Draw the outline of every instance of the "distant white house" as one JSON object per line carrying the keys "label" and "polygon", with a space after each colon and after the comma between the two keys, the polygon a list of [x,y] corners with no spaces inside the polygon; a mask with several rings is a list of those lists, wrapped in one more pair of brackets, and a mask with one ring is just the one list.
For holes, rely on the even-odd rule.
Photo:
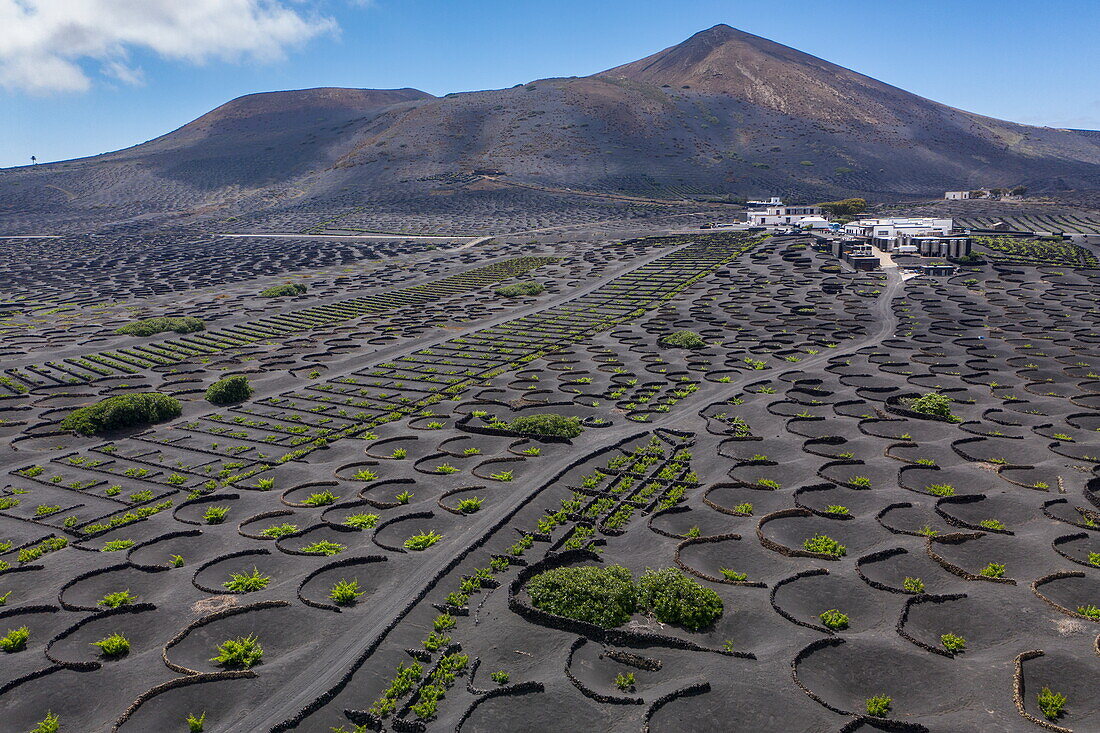
{"label": "distant white house", "polygon": [[751,200],[747,201],[747,205],[772,206],[782,205],[782,201],[781,197],[772,197],[766,200]]}
{"label": "distant white house", "polygon": [[972,242],[967,235],[952,235],[953,219],[919,218],[893,218],[889,219],[864,219],[851,222],[844,227],[845,233],[863,239],[884,251],[902,254],[919,254],[926,257],[933,256],[956,258],[970,254]]}
{"label": "distant white house", "polygon": [[812,217],[822,218],[823,211],[819,206],[799,205],[791,206],[779,204],[781,205],[770,205],[760,210],[752,210],[747,213],[748,223],[752,226],[774,226],[797,225],[804,219]]}
{"label": "distant white house", "polygon": [[941,235],[945,236],[951,233],[953,222],[950,218],[941,219],[937,218],[884,218],[882,219],[862,219],[851,222],[844,226],[845,233],[874,240],[894,240],[900,235]]}
{"label": "distant white house", "polygon": [[826,230],[830,229],[830,222],[822,216],[807,216],[802,218],[797,222],[797,226],[802,229],[821,230]]}
{"label": "distant white house", "polygon": [[965,191],[946,191],[944,197],[947,200],[966,200],[971,198],[971,194],[969,190]]}

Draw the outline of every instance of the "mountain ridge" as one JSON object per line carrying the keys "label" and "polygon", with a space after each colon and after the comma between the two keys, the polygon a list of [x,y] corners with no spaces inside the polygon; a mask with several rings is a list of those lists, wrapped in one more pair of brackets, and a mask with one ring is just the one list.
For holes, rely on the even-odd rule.
{"label": "mountain ridge", "polygon": [[440,185],[437,181],[484,170],[500,171],[500,179],[542,186],[673,197],[701,195],[727,197],[779,194],[807,198],[853,194],[873,197],[926,196],[947,189],[1023,183],[1034,190],[1100,189],[1100,133],[1021,125],[946,106],[773,41],[720,24],[647,57],[583,77],[547,78],[510,88],[435,96],[413,89],[374,90],[324,87],[247,95],[228,102],[176,130],[134,147],[95,157],[0,172],[0,231],[7,216],[27,208],[57,207],[76,220],[82,211],[116,207],[127,217],[202,216],[208,211],[236,215],[291,205],[325,210],[355,202],[394,199]]}

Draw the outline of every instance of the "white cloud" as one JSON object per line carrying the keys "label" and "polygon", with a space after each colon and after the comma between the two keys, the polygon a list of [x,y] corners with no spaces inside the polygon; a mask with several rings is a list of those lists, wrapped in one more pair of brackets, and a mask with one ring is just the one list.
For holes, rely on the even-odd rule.
{"label": "white cloud", "polygon": [[0,87],[13,91],[41,93],[86,91],[91,85],[92,68],[108,78],[130,84],[142,83],[142,70],[129,62],[130,51],[149,51],[166,59],[202,64],[212,60],[237,61],[244,59],[270,61],[282,58],[288,48],[298,46],[317,36],[338,30],[333,18],[305,13],[280,0],[0,0]]}

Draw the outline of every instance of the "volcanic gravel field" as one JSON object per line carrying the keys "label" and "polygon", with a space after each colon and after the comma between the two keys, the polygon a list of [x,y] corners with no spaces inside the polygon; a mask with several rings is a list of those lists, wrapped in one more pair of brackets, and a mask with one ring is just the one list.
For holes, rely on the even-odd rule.
{"label": "volcanic gravel field", "polygon": [[[845,271],[807,237],[740,232],[436,247],[398,238],[367,243],[164,235],[14,240],[0,275],[0,456],[0,635],[26,627],[25,648],[0,652],[0,729],[26,732],[52,711],[65,731],[186,731],[188,715],[204,716],[205,731],[846,731],[1100,731],[1100,590],[1100,271],[1083,267],[996,261],[941,279]],[[640,612],[615,629],[566,618],[536,607],[526,584],[551,567],[674,568],[718,594],[724,609],[716,621],[694,632]],[[154,390],[182,401],[181,418],[94,438],[63,431],[58,423],[75,408],[114,395]],[[529,437],[499,427],[517,416],[549,413],[579,418],[585,430],[574,439]],[[205,331],[137,337],[114,333],[122,323],[160,315],[201,317]],[[261,662],[231,670],[211,660],[220,642],[252,635],[263,647]],[[246,402],[218,408],[203,398],[212,381],[245,374],[255,391]],[[934,392],[948,398],[953,419],[915,411],[911,400]],[[1066,697],[1064,714],[1049,722],[1036,702],[1044,686]],[[309,285],[295,298],[256,298],[259,290],[285,281]],[[269,578],[263,589],[243,593],[225,587],[234,572]],[[546,288],[537,297],[501,297],[497,287],[535,281]],[[126,636],[130,652],[112,657],[92,645],[112,633]],[[703,348],[673,348],[662,339],[682,329],[698,333]],[[338,606],[329,593],[340,580],[358,582],[357,600]],[[887,713],[870,716],[865,701],[880,694],[892,698]],[[827,627],[821,614],[835,609],[849,618],[844,628]],[[338,226],[386,227],[348,215]],[[415,536],[440,537],[419,550],[405,544]],[[948,633],[966,639],[961,651],[944,646]]]}

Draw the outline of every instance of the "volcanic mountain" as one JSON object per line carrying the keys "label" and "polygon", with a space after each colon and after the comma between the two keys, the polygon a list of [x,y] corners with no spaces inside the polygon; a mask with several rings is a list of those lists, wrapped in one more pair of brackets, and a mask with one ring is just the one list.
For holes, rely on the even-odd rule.
{"label": "volcanic mountain", "polygon": [[38,214],[76,221],[87,215],[101,221],[107,208],[114,220],[151,221],[168,215],[187,218],[309,208],[321,210],[414,192],[491,172],[495,182],[665,197],[782,195],[824,197],[858,194],[882,198],[936,194],[946,189],[1024,184],[1033,190],[1100,189],[1100,132],[1027,126],[989,118],[942,105],[777,43],[720,24],[649,57],[586,77],[544,79],[507,89],[432,96],[416,90],[315,89],[250,95],[230,102],[171,133],[128,149],[91,158],[0,172],[0,225]]}

